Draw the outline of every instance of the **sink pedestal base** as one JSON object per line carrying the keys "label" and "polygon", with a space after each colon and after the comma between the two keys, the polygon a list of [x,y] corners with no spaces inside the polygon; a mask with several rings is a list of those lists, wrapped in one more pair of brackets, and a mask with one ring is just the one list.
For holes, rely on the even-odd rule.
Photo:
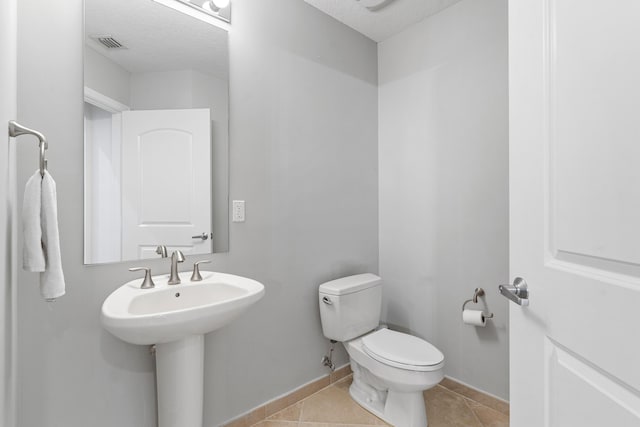
{"label": "sink pedestal base", "polygon": [[158,427],[203,427],[204,357],[204,335],[195,335],[173,342],[156,345],[156,369],[157,389]]}

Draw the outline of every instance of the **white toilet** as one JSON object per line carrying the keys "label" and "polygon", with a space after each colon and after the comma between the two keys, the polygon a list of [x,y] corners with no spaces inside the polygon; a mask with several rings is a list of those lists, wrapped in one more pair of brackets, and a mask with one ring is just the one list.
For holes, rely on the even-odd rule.
{"label": "white toilet", "polygon": [[353,399],[367,410],[396,427],[427,427],[427,419],[422,392],[438,384],[443,378],[444,356],[436,347],[417,337],[383,328],[378,330],[381,309],[382,283],[380,277],[366,273],[342,278],[322,284],[319,288],[319,302],[323,333],[329,339],[342,342],[349,354],[353,377],[350,393]]}

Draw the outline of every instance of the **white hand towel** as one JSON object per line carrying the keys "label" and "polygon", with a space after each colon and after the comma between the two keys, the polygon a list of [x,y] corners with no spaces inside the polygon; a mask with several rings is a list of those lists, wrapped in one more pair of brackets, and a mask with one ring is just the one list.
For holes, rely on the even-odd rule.
{"label": "white hand towel", "polygon": [[45,258],[42,243],[41,212],[41,189],[42,179],[39,170],[28,180],[25,189],[22,215],[23,223],[24,240],[23,257],[23,269],[30,272],[45,272]]}
{"label": "white hand towel", "polygon": [[42,296],[49,301],[65,295],[65,282],[62,268],[57,213],[57,205],[56,186],[55,182],[49,173],[46,171],[42,179],[41,196],[42,243],[45,255],[46,267],[44,271],[40,276],[40,288]]}

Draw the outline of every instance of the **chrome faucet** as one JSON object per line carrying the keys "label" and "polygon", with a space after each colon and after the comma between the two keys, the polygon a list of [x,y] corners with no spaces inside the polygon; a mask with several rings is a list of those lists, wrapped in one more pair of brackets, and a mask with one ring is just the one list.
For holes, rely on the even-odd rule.
{"label": "chrome faucet", "polygon": [[170,277],[167,285],[176,285],[181,283],[178,273],[177,268],[177,264],[184,262],[185,258],[182,252],[177,250],[172,253],[171,258],[171,266]]}
{"label": "chrome faucet", "polygon": [[167,249],[165,245],[158,245],[156,249],[156,254],[160,255],[162,259],[167,257]]}

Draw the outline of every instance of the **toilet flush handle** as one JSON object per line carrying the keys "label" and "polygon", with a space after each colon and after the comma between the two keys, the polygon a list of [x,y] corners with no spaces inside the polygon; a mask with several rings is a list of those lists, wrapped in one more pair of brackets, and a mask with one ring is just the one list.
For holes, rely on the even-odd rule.
{"label": "toilet flush handle", "polygon": [[333,303],[329,297],[325,296],[322,299],[323,302],[328,305],[332,305]]}

